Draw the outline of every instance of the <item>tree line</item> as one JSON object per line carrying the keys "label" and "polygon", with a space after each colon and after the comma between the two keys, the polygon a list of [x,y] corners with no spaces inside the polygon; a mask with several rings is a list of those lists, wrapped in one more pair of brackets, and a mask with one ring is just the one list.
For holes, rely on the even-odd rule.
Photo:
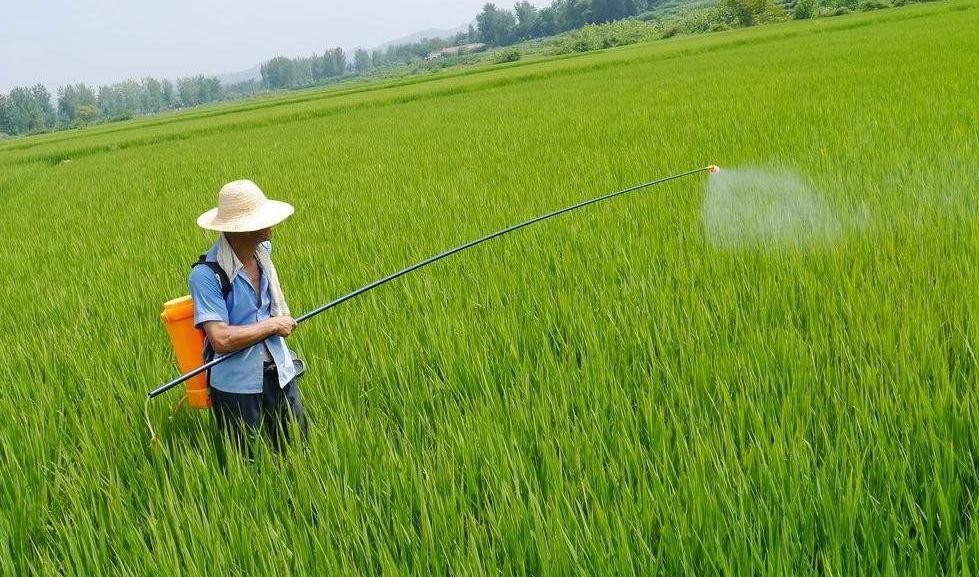
{"label": "tree line", "polygon": [[[486,3],[475,19],[478,41],[495,46],[504,46],[533,39],[551,36],[597,24],[637,17],[644,19],[670,3],[663,0],[553,0],[550,5],[539,9],[526,0],[519,0],[511,10],[503,9],[492,3]],[[805,19],[815,17],[821,13],[837,15],[856,10],[873,10],[918,0],[717,0],[710,8],[728,26],[749,26],[788,18]]]}
{"label": "tree line", "polygon": [[487,3],[476,17],[476,25],[479,41],[496,46],[503,46],[536,38],[550,36],[582,27],[588,24],[598,24],[635,16],[656,6],[658,0],[555,0],[549,5],[539,9],[528,1],[521,0],[510,10],[500,8],[492,3]]}
{"label": "tree line", "polygon": [[376,69],[404,64],[426,57],[434,51],[456,45],[477,42],[479,35],[474,26],[470,25],[468,30],[457,34],[450,38],[427,38],[414,42],[388,46],[384,49],[377,49],[370,51],[360,48],[355,50],[350,59],[340,47],[328,50],[321,55],[314,54],[307,57],[290,58],[279,55],[261,66],[262,86],[267,89],[291,89],[314,85],[346,76],[367,74]]}
{"label": "tree line", "polygon": [[288,89],[309,86],[350,75],[365,74],[378,67],[399,64],[427,56],[430,52],[453,45],[454,41],[467,42],[476,38],[476,31],[471,28],[452,39],[426,39],[370,52],[358,48],[350,61],[341,47],[333,48],[320,55],[299,58],[275,57],[260,66],[261,81],[249,80],[223,86],[217,78],[201,75],[179,79],[174,82],[147,77],[139,81],[133,80],[93,88],[83,83],[61,86],[53,97],[42,83],[29,87],[14,87],[8,95],[0,94],[0,135],[18,135],[38,133],[109,121],[121,120],[254,94],[265,90]]}
{"label": "tree line", "polygon": [[225,97],[225,89],[217,78],[200,75],[179,79],[175,82],[147,77],[140,81],[133,80],[92,88],[83,83],[59,87],[54,99],[45,85],[39,84],[29,87],[15,87],[6,95],[0,94],[0,133],[15,135],[37,133],[106,121],[126,119],[136,116],[195,106],[220,100]]}
{"label": "tree line", "polygon": [[315,54],[309,57],[291,58],[280,56],[274,58],[263,64],[260,69],[263,86],[268,89],[292,88],[311,85],[333,78],[345,75],[348,71],[348,64],[346,55],[342,48],[338,47],[327,51],[320,55]]}

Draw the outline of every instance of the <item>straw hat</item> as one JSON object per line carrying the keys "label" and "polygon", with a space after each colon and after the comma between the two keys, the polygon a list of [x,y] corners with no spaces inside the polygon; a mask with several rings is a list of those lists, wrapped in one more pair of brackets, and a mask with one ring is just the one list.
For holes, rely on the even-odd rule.
{"label": "straw hat", "polygon": [[238,180],[223,185],[218,195],[218,206],[202,214],[197,220],[197,224],[205,229],[223,232],[246,232],[260,230],[280,223],[294,212],[294,207],[287,203],[268,199],[259,187],[251,180]]}

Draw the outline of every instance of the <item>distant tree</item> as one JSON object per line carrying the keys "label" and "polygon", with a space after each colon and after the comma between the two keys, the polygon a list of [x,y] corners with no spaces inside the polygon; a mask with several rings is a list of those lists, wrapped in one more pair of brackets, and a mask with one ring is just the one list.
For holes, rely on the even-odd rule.
{"label": "distant tree", "polygon": [[381,51],[376,49],[372,51],[371,58],[371,64],[372,68],[380,68],[385,64],[384,59],[384,53]]}
{"label": "distant tree", "polygon": [[270,60],[261,66],[260,70],[263,82],[266,87],[272,89],[276,89],[287,88],[293,86],[295,82],[295,68],[292,60],[283,56],[279,56]]}
{"label": "distant tree", "polygon": [[318,80],[343,75],[346,71],[346,61],[344,53],[340,47],[324,52],[323,56],[318,58],[313,59],[314,80]]}
{"label": "distant tree", "polygon": [[342,75],[346,73],[347,69],[347,65],[346,56],[341,47],[335,47],[331,53],[331,59],[334,75]]}
{"label": "distant tree", "polygon": [[76,116],[81,116],[81,110],[86,107],[97,111],[97,97],[94,91],[90,87],[83,83],[77,84],[76,112]]}
{"label": "distant tree", "polygon": [[10,92],[6,102],[6,108],[7,124],[9,129],[9,133],[14,135],[26,133],[30,130],[32,111],[34,106],[33,101],[27,89],[20,87],[14,87]]}
{"label": "distant tree", "polygon": [[591,0],[561,0],[559,4],[563,5],[562,24],[562,31],[579,28],[587,24],[591,21]]}
{"label": "distant tree", "polygon": [[517,22],[513,13],[507,10],[501,10],[491,3],[487,3],[476,17],[476,21],[481,41],[493,45],[506,45],[513,42]]}
{"label": "distant tree", "polygon": [[533,34],[534,37],[541,37],[554,35],[561,32],[561,26],[560,15],[557,9],[552,6],[548,6],[539,11],[538,16]]}
{"label": "distant tree", "polygon": [[326,71],[326,60],[325,56],[320,56],[314,55],[311,60],[311,68],[313,80],[317,81],[321,80],[327,76]]}
{"label": "distant tree", "polygon": [[10,120],[8,114],[8,100],[6,96],[0,93],[0,134],[14,134],[12,127],[11,129]]}
{"label": "distant tree", "polygon": [[342,74],[345,63],[340,63],[336,57],[335,51],[331,50],[324,51],[322,58],[324,71],[323,76],[324,78],[328,78]]}
{"label": "distant tree", "polygon": [[108,117],[113,116],[116,109],[116,100],[113,87],[109,85],[104,85],[99,87],[97,99],[98,106],[103,116]]}
{"label": "distant tree", "polygon": [[163,80],[161,83],[161,102],[164,109],[176,109],[179,105],[179,101],[173,83],[168,80]]}
{"label": "distant tree", "polygon": [[587,18],[589,23],[601,23],[608,22],[634,16],[637,12],[637,6],[635,0],[590,0],[590,4]]}
{"label": "distant tree", "polygon": [[47,131],[55,127],[57,116],[48,91],[42,84],[37,84],[31,87],[14,87],[4,101],[4,123],[9,134],[21,134]]}
{"label": "distant tree", "polygon": [[198,81],[194,78],[181,78],[177,80],[177,93],[178,91],[181,106],[185,108],[195,106],[201,103],[200,94],[200,87]]}
{"label": "distant tree", "polygon": [[101,86],[98,93],[97,104],[102,116],[109,120],[130,117],[138,112],[141,100],[141,89],[138,83],[129,81],[112,85]]}
{"label": "distant tree", "polygon": [[[131,79],[117,84],[100,86],[94,102],[85,97],[83,102],[75,107],[77,119],[79,109],[83,106],[92,106],[97,108],[105,119],[111,120],[129,118],[142,114],[146,114],[158,112],[164,108],[163,97],[163,82],[150,78],[145,78],[141,83]],[[85,116],[91,120],[91,110],[86,110]]]}
{"label": "distant tree", "polygon": [[48,89],[42,83],[38,83],[30,88],[30,95],[34,99],[39,115],[34,126],[31,131],[47,131],[55,128],[57,120],[57,115]]}
{"label": "distant tree", "polygon": [[293,60],[293,69],[294,73],[293,80],[291,87],[298,87],[311,85],[317,79],[314,73],[318,57],[315,54],[305,58],[297,58]]}
{"label": "distant tree", "polygon": [[66,126],[71,126],[79,122],[86,123],[92,121],[89,119],[81,119],[79,113],[80,109],[87,107],[94,108],[97,112],[97,98],[94,92],[86,85],[82,83],[81,84],[69,85],[60,87],[57,92],[57,107],[58,115],[62,124]]}
{"label": "distant tree", "polygon": [[363,74],[367,72],[371,69],[371,56],[365,49],[357,49],[354,54],[354,69],[359,74]]}
{"label": "distant tree", "polygon": [[6,101],[7,120],[10,134],[24,134],[43,129],[43,114],[35,101],[30,89],[23,87],[15,87],[10,92]]}
{"label": "distant tree", "polygon": [[162,86],[160,81],[150,77],[147,77],[142,80],[141,91],[140,113],[149,114],[160,112],[164,107],[163,101]]}
{"label": "distant tree", "polygon": [[69,85],[67,86],[62,86],[57,89],[57,105],[59,115],[63,124],[67,125],[71,125],[75,118],[75,111],[76,107],[75,98],[75,85]]}
{"label": "distant tree", "polygon": [[194,78],[198,88],[198,103],[201,104],[219,101],[223,96],[222,87],[219,79],[200,75]]}
{"label": "distant tree", "polygon": [[538,21],[540,17],[539,13],[536,7],[526,0],[522,0],[514,6],[514,12],[516,20],[515,35],[518,40],[526,40],[532,38],[538,26]]}
{"label": "distant tree", "polygon": [[131,117],[140,114],[143,98],[143,88],[137,80],[130,79],[116,85],[116,94],[120,101],[121,115]]}
{"label": "distant tree", "polygon": [[614,5],[617,0],[589,0],[585,18],[586,24],[595,23],[603,23],[616,19],[610,15],[614,12]]}

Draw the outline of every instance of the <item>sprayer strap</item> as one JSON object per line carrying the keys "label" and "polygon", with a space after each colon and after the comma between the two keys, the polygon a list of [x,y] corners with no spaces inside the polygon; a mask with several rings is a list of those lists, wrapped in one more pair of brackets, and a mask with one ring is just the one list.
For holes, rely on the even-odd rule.
{"label": "sprayer strap", "polygon": [[[206,260],[206,253],[201,255],[198,260],[192,266],[191,268],[202,265],[209,267],[218,279],[221,287],[222,296],[226,302],[232,289],[231,282],[223,268],[216,262]],[[214,350],[205,336],[205,344],[203,352],[203,357],[205,362],[211,361],[214,357]],[[210,375],[208,371],[206,378],[209,386],[209,379]]]}
{"label": "sprayer strap", "polygon": [[202,254],[197,261],[192,266],[204,265],[209,267],[214,273],[220,282],[222,297],[227,301],[228,296],[231,292],[232,288],[230,280],[222,267],[216,262],[206,260],[206,254]]}

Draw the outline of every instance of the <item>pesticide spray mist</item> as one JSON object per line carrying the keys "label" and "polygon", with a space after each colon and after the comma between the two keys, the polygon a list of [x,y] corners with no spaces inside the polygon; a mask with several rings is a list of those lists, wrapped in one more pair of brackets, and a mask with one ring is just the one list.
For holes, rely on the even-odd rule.
{"label": "pesticide spray mist", "polygon": [[710,176],[703,206],[703,222],[708,240],[716,246],[729,249],[755,247],[810,247],[831,245],[842,233],[843,224],[841,219],[824,200],[822,196],[795,173],[787,171],[773,171],[754,168],[723,169]]}

